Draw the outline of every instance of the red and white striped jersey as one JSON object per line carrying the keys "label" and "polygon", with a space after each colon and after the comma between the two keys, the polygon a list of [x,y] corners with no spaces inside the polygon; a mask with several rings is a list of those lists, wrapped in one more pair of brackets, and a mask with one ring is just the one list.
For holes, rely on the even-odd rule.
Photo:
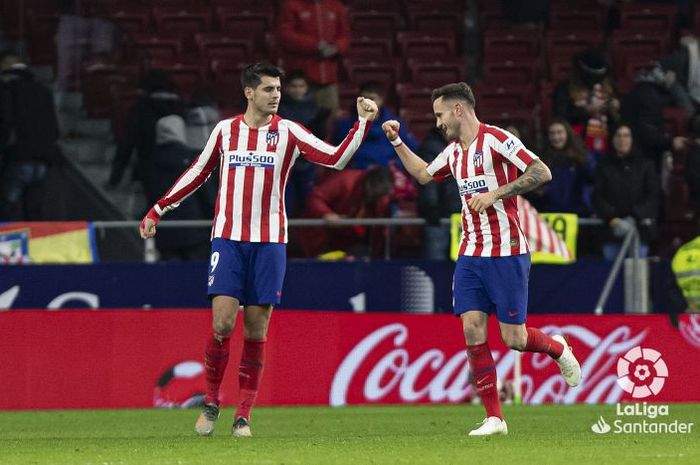
{"label": "red and white striped jersey", "polygon": [[427,167],[428,173],[439,181],[452,175],[457,182],[462,203],[462,225],[463,231],[459,255],[492,257],[517,255],[529,252],[529,247],[519,222],[517,200],[515,196],[499,200],[480,214],[468,207],[467,202],[474,194],[492,191],[515,180],[518,176],[518,170],[524,171],[530,163],[539,158],[526,148],[519,139],[509,132],[497,127],[481,123],[476,137],[467,150],[463,150],[459,142],[450,143]]}
{"label": "red and white striped jersey", "polygon": [[260,128],[251,128],[244,121],[242,114],[233,118],[221,121],[215,128],[201,154],[156,204],[153,209],[160,215],[175,208],[205,182],[215,167],[219,164],[219,187],[211,237],[228,239],[237,241],[286,243],[288,236],[284,192],[293,165],[300,156],[313,163],[337,169],[345,167],[366,136],[371,123],[364,119],[359,119],[339,146],[334,147],[316,137],[302,125],[275,115],[269,124]]}

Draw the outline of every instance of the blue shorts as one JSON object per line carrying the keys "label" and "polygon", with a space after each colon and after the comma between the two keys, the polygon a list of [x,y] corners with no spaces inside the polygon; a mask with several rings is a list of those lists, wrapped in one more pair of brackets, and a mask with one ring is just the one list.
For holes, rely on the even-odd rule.
{"label": "blue shorts", "polygon": [[530,267],[530,254],[522,254],[517,256],[501,257],[481,257],[459,256],[455,268],[453,281],[454,313],[458,316],[470,310],[479,310],[489,314],[495,310],[500,322],[512,324],[522,324],[526,321],[528,294],[528,278]]}
{"label": "blue shorts", "polygon": [[220,238],[213,238],[211,248],[211,253],[208,277],[208,294],[210,298],[217,295],[226,295],[237,299],[243,305],[278,305],[281,299],[283,282],[286,269],[286,245],[279,243],[259,243],[234,241]]}

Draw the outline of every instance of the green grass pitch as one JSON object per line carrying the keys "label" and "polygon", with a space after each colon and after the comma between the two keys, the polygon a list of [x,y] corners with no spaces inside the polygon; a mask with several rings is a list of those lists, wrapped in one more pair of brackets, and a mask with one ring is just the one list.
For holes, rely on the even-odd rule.
{"label": "green grass pitch", "polygon": [[511,463],[516,464],[700,464],[700,404],[671,404],[669,416],[653,420],[695,422],[692,434],[594,434],[589,427],[602,415],[610,424],[615,418],[615,406],[530,406],[506,407],[504,411],[511,432],[507,437],[469,438],[466,434],[484,414],[480,406],[380,406],[333,408],[307,407],[254,409],[252,425],[253,438],[231,438],[230,433],[232,408],[224,408],[213,437],[197,438],[192,430],[198,412],[194,410],[120,410],[0,412],[0,464],[113,465],[267,464],[271,465],[318,464],[465,464]]}

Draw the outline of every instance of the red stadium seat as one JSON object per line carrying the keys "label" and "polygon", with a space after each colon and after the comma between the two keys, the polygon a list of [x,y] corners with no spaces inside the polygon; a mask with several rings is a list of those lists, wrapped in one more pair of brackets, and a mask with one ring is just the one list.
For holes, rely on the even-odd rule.
{"label": "red stadium seat", "polygon": [[534,105],[534,84],[528,84],[522,85],[514,82],[512,85],[496,84],[491,84],[487,82],[476,84],[472,89],[474,93],[477,105],[480,108],[487,107],[493,110],[497,109],[501,110],[505,110],[530,106]]}
{"label": "red stadium seat", "polygon": [[438,31],[452,31],[461,34],[464,28],[464,18],[460,11],[449,10],[439,8],[428,11],[409,11],[409,23],[414,30],[427,32]]}
{"label": "red stadium seat", "polygon": [[522,57],[526,56],[535,57],[539,54],[539,38],[528,31],[500,31],[492,30],[486,32],[483,36],[483,52],[485,57],[521,56]]}
{"label": "red stadium seat", "polygon": [[401,109],[399,113],[400,117],[408,127],[408,128],[414,135],[419,142],[423,141],[428,133],[436,124],[436,120],[435,116],[431,110],[425,111],[421,111],[406,109]]}
{"label": "red stadium seat", "polygon": [[484,63],[483,68],[483,79],[497,83],[509,83],[516,82],[521,84],[535,82],[538,76],[538,63],[532,60],[524,61],[509,61]]}
{"label": "red stadium seat", "polygon": [[350,27],[353,35],[358,36],[381,37],[394,37],[395,31],[399,28],[400,20],[398,14],[394,12],[370,10],[364,11],[351,11],[349,14]]}
{"label": "red stadium seat", "polygon": [[534,121],[537,115],[532,108],[517,108],[505,110],[499,109],[490,109],[487,107],[479,107],[477,102],[477,108],[476,112],[480,120],[488,124],[492,124],[504,128],[511,124],[515,125],[520,128],[525,128],[526,134],[534,134]]}
{"label": "red stadium seat", "polygon": [[393,42],[391,38],[387,37],[378,37],[360,36],[358,37],[352,37],[350,41],[350,48],[347,54],[347,58],[374,57],[380,57],[393,56]]}
{"label": "red stadium seat", "polygon": [[[27,38],[29,54],[33,63],[48,64],[54,64],[56,55],[56,44],[55,39],[59,18],[56,14],[43,15],[34,16],[27,22],[29,33]],[[88,44],[76,44],[79,48]]]}
{"label": "red stadium seat", "polygon": [[688,136],[690,128],[689,126],[691,117],[685,109],[678,107],[667,107],[663,109],[664,124],[667,132],[672,136]]}
{"label": "red stadium seat", "polygon": [[600,31],[604,29],[606,19],[603,11],[599,9],[595,10],[591,9],[581,9],[569,6],[563,9],[551,8],[549,16],[549,26],[551,30],[558,30],[570,32],[573,31]]}
{"label": "red stadium seat", "polygon": [[229,60],[214,59],[211,63],[211,68],[216,86],[215,89],[217,101],[220,105],[231,109],[237,112],[245,109],[246,103],[240,81],[240,74],[244,67],[249,64],[246,62],[233,62]]}
{"label": "red stadium seat", "polygon": [[346,113],[355,106],[357,97],[359,96],[359,86],[355,83],[350,83],[342,82],[338,84],[339,92],[339,110],[344,113]]}
{"label": "red stadium seat", "polygon": [[480,14],[480,20],[481,28],[485,31],[499,31],[508,30],[510,27],[510,23],[505,15],[502,11],[498,10],[492,11],[485,11]]}
{"label": "red stadium seat", "polygon": [[261,9],[241,9],[227,6],[215,7],[215,18],[222,32],[232,37],[253,38],[258,45],[264,45],[265,36],[268,32],[273,31],[275,26],[273,13],[269,10]]}
{"label": "red stadium seat", "polygon": [[549,71],[549,77],[551,81],[556,82],[560,81],[567,78],[573,65],[572,59],[566,59],[559,62],[550,62]]}
{"label": "red stadium seat", "polygon": [[182,44],[179,39],[171,38],[163,38],[151,35],[137,35],[134,40],[137,54],[143,59],[161,61],[173,60],[180,56],[182,49]]}
{"label": "red stadium seat", "polygon": [[138,7],[131,9],[122,9],[112,12],[111,18],[120,30],[129,34],[138,34],[148,32],[150,25],[150,16],[146,9]]}
{"label": "red stadium seat", "polygon": [[361,11],[374,10],[376,11],[393,13],[401,10],[402,6],[402,0],[385,0],[381,1],[371,0],[349,0],[345,2],[349,11]]}
{"label": "red stadium seat", "polygon": [[676,24],[677,9],[675,5],[653,4],[638,4],[626,3],[622,5],[621,14],[621,26],[623,30],[648,32],[655,31],[669,31],[673,30]]}
{"label": "red stadium seat", "polygon": [[616,63],[625,63],[627,57],[633,57],[637,60],[645,59],[654,60],[659,59],[668,52],[670,39],[669,41],[668,33],[664,34],[653,33],[617,31],[613,34],[612,47],[614,58]]}
{"label": "red stadium seat", "polygon": [[589,48],[599,46],[603,39],[601,31],[549,31],[546,37],[546,53],[552,61],[563,61],[560,59],[556,60],[552,60],[552,57],[558,57],[570,60],[575,55]]}
{"label": "red stadium seat", "polygon": [[403,64],[403,60],[396,58],[385,58],[380,60],[371,59],[355,60],[346,59],[344,62],[345,68],[351,81],[358,84],[367,81],[378,81],[383,83],[386,89],[390,90],[394,88],[396,83],[404,80]]}
{"label": "red stadium seat", "polygon": [[430,61],[423,59],[409,59],[408,64],[411,74],[412,82],[432,86],[440,86],[448,83],[464,81],[466,72],[466,62],[464,58],[457,57],[453,58],[448,57]]}
{"label": "red stadium seat", "polygon": [[541,119],[543,127],[544,126],[548,125],[551,120],[553,112],[553,93],[559,81],[554,81],[552,82],[546,82],[541,84],[539,93],[540,99]]}
{"label": "red stadium seat", "polygon": [[433,32],[398,32],[396,36],[401,52],[401,55],[408,58],[419,57],[436,57],[451,56],[455,55],[455,37],[453,33],[449,32],[445,33]]}
{"label": "red stadium seat", "polygon": [[396,93],[398,97],[399,105],[401,109],[410,110],[414,112],[421,112],[432,111],[432,101],[431,97],[434,87],[422,84],[410,83],[399,83],[396,87]]}
{"label": "red stadium seat", "polygon": [[150,68],[155,68],[162,69],[168,72],[175,82],[180,95],[188,97],[195,86],[205,81],[207,77],[207,69],[205,65],[199,63],[185,62],[181,62],[168,60],[163,62],[155,61],[150,63]]}
{"label": "red stadium seat", "polygon": [[208,31],[211,27],[211,16],[208,10],[183,9],[175,7],[159,7],[153,9],[153,15],[156,28],[159,34],[163,34],[187,36]]}
{"label": "red stadium seat", "polygon": [[196,34],[195,41],[200,56],[207,59],[224,59],[232,61],[245,61],[249,59],[253,53],[254,47],[253,41],[249,39],[234,38],[218,34]]}

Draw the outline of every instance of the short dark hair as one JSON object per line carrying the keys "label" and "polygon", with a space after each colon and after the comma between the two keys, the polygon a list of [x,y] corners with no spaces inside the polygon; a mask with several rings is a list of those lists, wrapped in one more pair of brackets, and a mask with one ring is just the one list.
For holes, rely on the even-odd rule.
{"label": "short dark hair", "polygon": [[373,204],[386,195],[390,194],[393,190],[393,176],[390,169],[386,167],[372,167],[365,172],[364,179],[364,192],[363,192],[365,204],[369,205]]}
{"label": "short dark hair", "polygon": [[360,84],[359,92],[362,94],[366,92],[370,92],[381,96],[385,96],[386,89],[384,83],[380,81],[374,80],[370,80]]}
{"label": "short dark hair", "polygon": [[464,82],[459,82],[457,83],[451,83],[435,89],[432,92],[432,102],[434,102],[441,97],[445,100],[449,100],[453,99],[462,100],[468,103],[473,108],[475,108],[475,97],[469,85]]}
{"label": "short dark hair", "polygon": [[241,83],[243,90],[247,87],[255,88],[261,83],[263,75],[264,76],[284,78],[284,71],[280,68],[268,62],[259,62],[249,65],[244,68],[241,74]]}
{"label": "short dark hair", "polygon": [[308,82],[306,74],[303,70],[297,69],[294,70],[290,71],[286,76],[286,82],[289,83],[292,81],[296,80],[301,79]]}

